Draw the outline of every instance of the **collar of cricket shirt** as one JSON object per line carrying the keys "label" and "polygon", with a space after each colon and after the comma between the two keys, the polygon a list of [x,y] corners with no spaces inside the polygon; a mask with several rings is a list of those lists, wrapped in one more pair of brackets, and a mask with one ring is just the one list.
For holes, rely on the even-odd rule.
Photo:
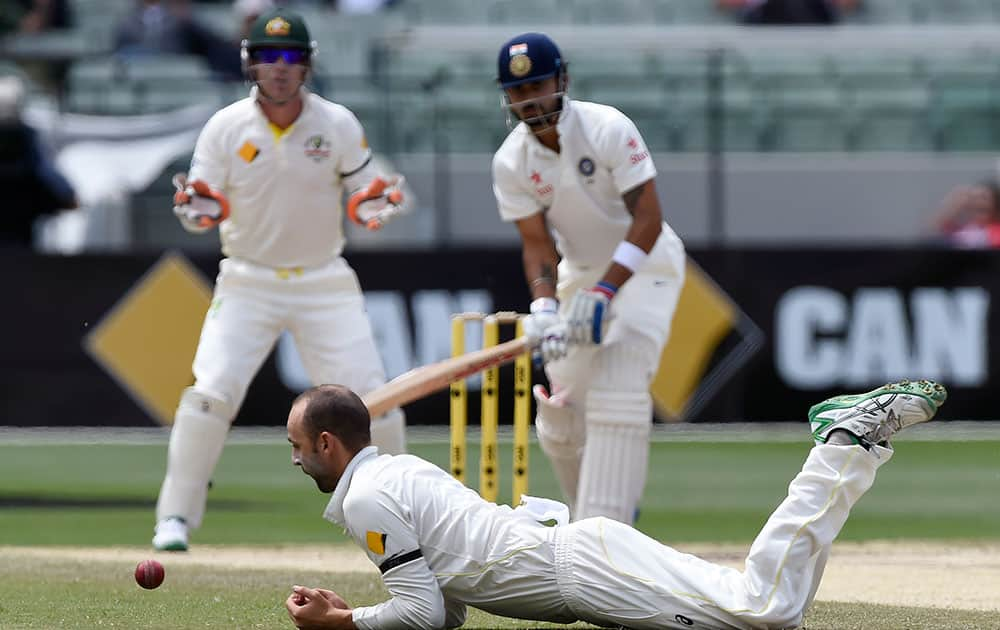
{"label": "collar of cricket shirt", "polygon": [[378,450],[376,446],[367,446],[357,453],[348,464],[338,483],[324,512],[323,517],[327,520],[346,528],[344,520],[343,503],[350,486],[351,480],[356,469],[363,461],[378,455]]}
{"label": "collar of cricket shirt", "polygon": [[563,101],[563,106],[558,120],[556,126],[557,131],[562,138],[570,124],[571,119],[574,115],[572,103],[571,99],[567,96],[564,96]]}
{"label": "collar of cricket shirt", "polygon": [[[312,110],[310,99],[311,92],[303,84],[298,90],[302,100],[302,109],[298,116],[292,124],[294,126],[304,119],[308,112]],[[256,84],[250,87],[249,97],[256,117],[266,125],[269,121],[259,104],[258,99],[259,88]]]}
{"label": "collar of cricket shirt", "polygon": [[[557,159],[560,154],[553,151],[547,147],[536,137],[535,137],[525,123],[523,126],[526,139],[530,147],[528,151],[533,151],[535,155],[542,156],[548,156],[549,159]],[[556,124],[556,129],[560,139],[565,136],[569,124],[568,119],[573,115],[569,97],[564,97],[563,106],[558,120]]]}

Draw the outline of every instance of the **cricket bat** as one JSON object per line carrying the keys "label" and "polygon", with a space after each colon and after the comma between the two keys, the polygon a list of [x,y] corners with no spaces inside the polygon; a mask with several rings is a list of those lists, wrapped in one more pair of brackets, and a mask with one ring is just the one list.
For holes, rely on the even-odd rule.
{"label": "cricket bat", "polygon": [[501,366],[532,350],[535,344],[526,337],[522,336],[507,342],[413,369],[393,379],[389,382],[362,397],[373,419],[395,407],[403,405],[446,388],[452,383],[493,367]]}

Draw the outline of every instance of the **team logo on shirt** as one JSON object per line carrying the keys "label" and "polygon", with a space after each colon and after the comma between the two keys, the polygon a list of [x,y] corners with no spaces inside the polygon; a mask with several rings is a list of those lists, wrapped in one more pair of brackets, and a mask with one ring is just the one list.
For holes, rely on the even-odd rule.
{"label": "team logo on shirt", "polygon": [[595,166],[594,161],[587,157],[580,158],[578,165],[578,169],[581,174],[587,177],[589,177],[593,175],[595,171]]}
{"label": "team logo on shirt", "polygon": [[531,71],[532,65],[531,59],[525,54],[519,54],[511,57],[509,64],[509,70],[514,77],[522,77],[527,75]]}
{"label": "team logo on shirt", "polygon": [[366,542],[369,550],[376,554],[381,555],[385,553],[385,543],[387,538],[387,534],[368,530],[366,533]]}
{"label": "team logo on shirt", "polygon": [[330,157],[331,153],[329,148],[330,144],[322,135],[313,135],[306,140],[305,145],[305,156],[318,163]]}

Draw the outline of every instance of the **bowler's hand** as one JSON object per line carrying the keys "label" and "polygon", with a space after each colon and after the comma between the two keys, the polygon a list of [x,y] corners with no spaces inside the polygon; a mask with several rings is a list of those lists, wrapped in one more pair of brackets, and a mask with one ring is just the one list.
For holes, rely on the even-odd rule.
{"label": "bowler's hand", "polygon": [[331,590],[320,588],[313,589],[332,604],[335,608],[349,610],[350,606],[338,594]]}
{"label": "bowler's hand", "polygon": [[286,600],[285,604],[289,615],[295,626],[301,630],[327,630],[341,628],[354,628],[350,608],[342,598],[334,592],[326,589],[316,589],[300,586],[294,586],[292,592]]}

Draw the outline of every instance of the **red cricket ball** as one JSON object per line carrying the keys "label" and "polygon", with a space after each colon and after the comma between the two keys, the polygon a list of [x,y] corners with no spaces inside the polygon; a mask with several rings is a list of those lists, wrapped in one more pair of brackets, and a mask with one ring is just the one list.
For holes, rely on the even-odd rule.
{"label": "red cricket ball", "polygon": [[163,565],[156,560],[150,559],[141,562],[137,565],[134,574],[135,579],[138,585],[146,589],[154,589],[160,586],[164,580],[165,572]]}

